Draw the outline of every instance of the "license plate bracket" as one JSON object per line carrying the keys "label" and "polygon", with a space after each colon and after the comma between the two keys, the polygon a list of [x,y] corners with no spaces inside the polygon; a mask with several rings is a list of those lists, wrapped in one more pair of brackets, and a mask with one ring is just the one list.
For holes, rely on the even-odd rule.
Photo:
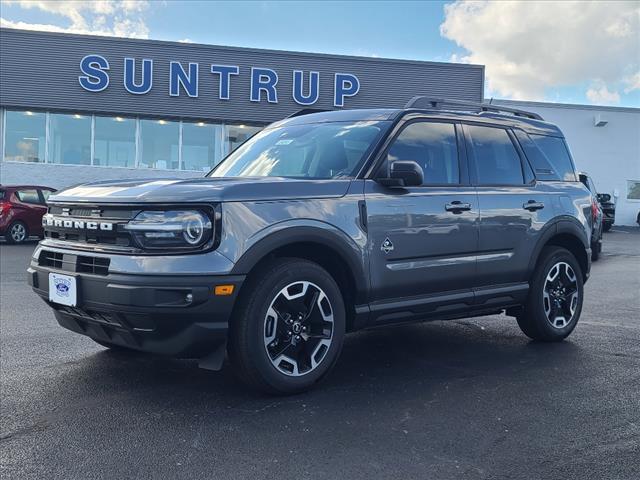
{"label": "license plate bracket", "polygon": [[62,305],[74,307],[77,306],[78,295],[77,278],[73,276],[51,272],[49,275],[49,301]]}

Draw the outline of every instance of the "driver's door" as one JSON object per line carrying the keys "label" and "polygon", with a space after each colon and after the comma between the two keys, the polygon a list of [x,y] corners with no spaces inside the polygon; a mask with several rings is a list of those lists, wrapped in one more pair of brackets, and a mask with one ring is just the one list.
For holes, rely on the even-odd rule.
{"label": "driver's door", "polygon": [[[365,187],[371,282],[372,311],[376,320],[375,309],[388,310],[390,304],[398,304],[401,312],[408,304],[412,313],[438,308],[439,299],[446,292],[454,292],[455,301],[462,306],[473,303],[479,216],[477,194],[470,184],[461,132],[454,123],[423,121],[413,121],[403,127],[385,152],[387,165],[394,160],[415,161],[423,168],[425,182],[420,186],[401,188],[387,188],[373,179],[366,180]],[[388,169],[388,165],[381,168],[382,176]]]}

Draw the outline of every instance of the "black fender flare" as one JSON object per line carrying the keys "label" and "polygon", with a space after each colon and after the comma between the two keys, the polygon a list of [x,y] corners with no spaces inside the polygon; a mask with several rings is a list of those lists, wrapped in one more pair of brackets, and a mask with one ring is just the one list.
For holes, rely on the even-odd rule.
{"label": "black fender flare", "polygon": [[[529,276],[534,270],[542,250],[549,240],[555,236],[561,234],[568,234],[577,238],[583,245],[588,254],[590,247],[590,241],[588,238],[583,225],[576,219],[570,216],[562,216],[545,225],[533,251],[528,267]],[[590,255],[586,255],[590,258]]]}
{"label": "black fender flare", "polygon": [[280,248],[297,243],[305,243],[310,242],[324,245],[336,252],[345,263],[352,274],[356,290],[356,296],[359,298],[368,292],[369,283],[368,278],[368,265],[366,259],[366,254],[348,234],[328,224],[319,221],[317,225],[291,225],[289,221],[274,226],[270,232],[265,234],[246,250],[235,264],[230,275],[247,275],[258,263],[272,252]]}

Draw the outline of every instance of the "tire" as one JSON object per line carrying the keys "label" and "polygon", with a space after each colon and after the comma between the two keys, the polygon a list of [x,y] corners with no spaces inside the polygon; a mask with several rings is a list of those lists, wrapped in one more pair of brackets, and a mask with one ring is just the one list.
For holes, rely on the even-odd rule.
{"label": "tire", "polygon": [[[523,333],[534,340],[549,342],[556,342],[565,339],[574,329],[580,317],[584,298],[583,279],[579,264],[572,253],[561,247],[551,246],[543,249],[530,282],[530,288],[527,300],[522,313],[516,318]],[[566,281],[567,286],[553,286],[560,280]],[[574,294],[570,293],[575,289],[576,296],[574,304]],[[560,307],[556,304],[556,300],[560,303]],[[553,281],[548,282],[551,277]]]}
{"label": "tire", "polygon": [[594,262],[599,260],[602,249],[602,241],[600,238],[600,240],[596,242],[592,245],[592,249],[591,258]]}
{"label": "tire", "polygon": [[339,287],[329,273],[317,264],[306,260],[278,258],[271,261],[249,277],[238,300],[238,308],[231,321],[228,346],[229,359],[234,371],[241,381],[251,388],[270,394],[283,395],[299,393],[312,387],[332,369],[341,352],[345,331],[345,306]]}
{"label": "tire", "polygon": [[7,243],[14,244],[20,244],[25,242],[29,237],[29,233],[27,227],[22,221],[16,221],[11,223],[7,230],[5,234],[5,239]]}
{"label": "tire", "polygon": [[606,232],[610,231],[611,230],[612,224],[606,223],[603,226],[603,231]]}

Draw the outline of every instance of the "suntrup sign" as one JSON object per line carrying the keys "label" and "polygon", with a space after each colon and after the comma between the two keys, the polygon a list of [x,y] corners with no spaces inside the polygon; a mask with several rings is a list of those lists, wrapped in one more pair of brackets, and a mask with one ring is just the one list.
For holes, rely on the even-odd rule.
{"label": "suntrup sign", "polygon": [[[218,99],[229,100],[235,82],[249,82],[250,102],[261,102],[265,100],[270,103],[278,103],[278,95],[286,93],[278,90],[278,73],[273,69],[261,67],[251,67],[249,72],[241,72],[238,65],[209,64],[204,68],[198,63],[189,63],[186,69],[181,62],[170,61],[168,70],[169,82],[169,95],[173,97],[184,95],[197,98],[201,84],[207,85],[205,76],[211,75],[218,78]],[[154,69],[153,60],[147,58],[139,59],[124,57],[123,62],[124,72],[123,85],[126,91],[134,95],[143,95],[152,91],[154,75],[158,74]],[[109,61],[101,55],[91,54],[82,58],[79,65],[81,73],[77,78],[81,87],[90,92],[100,92],[108,88],[111,82]],[[320,90],[320,73],[315,71],[292,70],[292,91],[288,93],[296,103],[305,106],[313,105],[319,100]],[[333,92],[333,106],[344,107],[345,98],[357,96],[360,88],[360,82],[356,75],[348,73],[334,73]],[[242,78],[248,73],[248,78]]]}

